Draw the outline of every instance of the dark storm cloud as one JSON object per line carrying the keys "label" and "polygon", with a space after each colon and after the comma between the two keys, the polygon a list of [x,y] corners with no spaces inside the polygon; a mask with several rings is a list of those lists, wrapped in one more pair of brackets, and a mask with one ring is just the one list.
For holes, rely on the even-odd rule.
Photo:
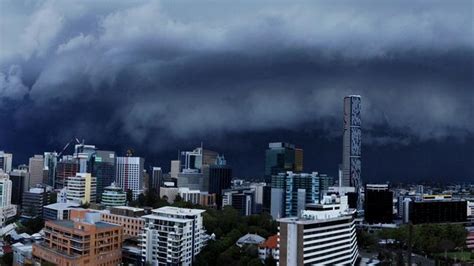
{"label": "dark storm cloud", "polygon": [[[412,1],[403,3],[349,2],[334,5],[327,2],[265,5],[261,2],[249,10],[250,3],[238,5],[230,11],[226,4],[214,4],[209,9],[192,3],[112,1],[86,2],[28,2],[7,1],[1,4],[8,7],[2,23],[2,52],[0,59],[0,93],[0,107],[6,115],[15,118],[9,128],[26,134],[32,130],[45,130],[50,138],[68,139],[73,135],[85,136],[96,141],[109,141],[110,136],[156,148],[191,138],[218,137],[231,133],[307,127],[308,123],[332,136],[339,136],[343,95],[358,94],[363,95],[365,140],[375,144],[397,143],[406,144],[414,140],[438,139],[452,136],[461,138],[474,133],[473,114],[473,45],[472,10],[470,1],[440,2]],[[376,133],[379,126],[401,134],[390,136]],[[212,9],[220,10],[221,14],[206,19]]]}

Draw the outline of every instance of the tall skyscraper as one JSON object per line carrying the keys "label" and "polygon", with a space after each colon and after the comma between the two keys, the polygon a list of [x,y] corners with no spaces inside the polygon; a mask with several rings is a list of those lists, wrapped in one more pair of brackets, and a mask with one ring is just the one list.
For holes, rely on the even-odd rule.
{"label": "tall skyscraper", "polygon": [[299,172],[303,171],[303,150],[295,147],[296,146],[292,144],[279,142],[269,143],[268,148],[265,155],[265,181],[270,184],[272,176],[280,173],[284,173],[288,171]]}
{"label": "tall skyscraper", "polygon": [[171,162],[170,173],[169,173],[171,178],[177,178],[178,175],[181,171],[181,167],[180,160],[172,160]]}
{"label": "tall skyscraper", "polygon": [[43,155],[33,155],[35,156],[29,158],[29,182],[28,187],[33,187],[37,185],[38,184],[42,184],[43,182],[44,161],[44,159]]}
{"label": "tall skyscraper", "polygon": [[[56,175],[56,169],[58,161],[58,154],[55,152],[45,152],[44,155],[44,164],[43,181],[42,183],[50,185],[54,187],[55,183]],[[29,186],[32,186],[31,182]]]}
{"label": "tall skyscraper", "polygon": [[102,194],[106,187],[110,186],[115,180],[115,174],[116,170],[115,163],[116,156],[114,151],[97,150],[95,154],[92,156],[91,165],[92,171],[92,176],[96,177],[97,183],[97,200],[100,201]]}
{"label": "tall skyscraper", "polygon": [[215,164],[210,166],[209,171],[209,194],[216,194],[216,201],[218,208],[222,208],[222,190],[231,188],[232,172],[232,168],[226,164],[226,161],[223,156],[218,156]]}
{"label": "tall skyscraper", "polygon": [[299,172],[303,172],[303,150],[295,147],[295,145],[287,143],[279,142],[269,143],[268,148],[265,154],[265,167],[264,180],[267,185],[263,189],[263,198],[262,211],[270,213],[271,203],[271,188],[272,176],[281,173],[285,173],[288,171]]}
{"label": "tall skyscraper", "polygon": [[125,192],[132,190],[134,200],[138,198],[138,195],[144,192],[144,186],[145,188],[144,179],[144,159],[139,157],[117,157],[116,164],[116,179],[117,185],[121,187]]}
{"label": "tall skyscraper", "polygon": [[22,198],[23,192],[28,190],[28,185],[27,187],[28,181],[28,174],[27,170],[23,170],[15,169],[11,171],[9,175],[12,182],[12,192],[11,203],[17,205],[22,205]]}
{"label": "tall skyscraper", "polygon": [[149,180],[149,190],[159,195],[160,188],[163,184],[163,172],[161,168],[162,167],[152,167],[152,174],[150,179]]}
{"label": "tall skyscraper", "polygon": [[4,171],[0,169],[0,228],[4,225],[7,220],[16,215],[16,206],[11,204],[12,188],[12,181],[9,179],[9,175],[4,172]]}
{"label": "tall skyscraper", "polygon": [[362,199],[360,194],[362,182],[361,179],[361,97],[357,95],[351,95],[344,98],[344,110],[343,133],[342,180],[340,185],[348,187],[348,186],[355,187],[358,195],[358,209],[362,209]]}
{"label": "tall skyscraper", "polygon": [[0,151],[0,169],[2,169],[5,173],[9,173],[12,169],[12,159],[13,155],[10,153],[5,153],[4,151]]}

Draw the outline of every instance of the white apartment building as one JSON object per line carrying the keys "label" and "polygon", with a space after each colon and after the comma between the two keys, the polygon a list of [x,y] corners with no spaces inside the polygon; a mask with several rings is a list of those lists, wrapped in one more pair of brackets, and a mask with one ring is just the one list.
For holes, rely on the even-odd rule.
{"label": "white apartment building", "polygon": [[142,256],[142,261],[150,263],[153,265],[192,265],[195,256],[201,252],[205,245],[208,237],[205,233],[202,214],[205,210],[170,207],[164,207],[153,210],[152,214],[143,216],[145,220],[145,228],[141,238]]}
{"label": "white apartment building", "polygon": [[76,176],[68,177],[67,186],[67,200],[76,202],[81,203],[88,203],[95,202],[96,198],[96,178],[92,177],[90,173],[77,173]]}
{"label": "white apartment building", "polygon": [[138,198],[138,195],[144,192],[144,188],[145,184],[144,179],[144,159],[139,157],[117,157],[116,166],[116,181],[118,186],[122,188],[124,192],[127,192],[129,189],[132,190],[134,200]]}
{"label": "white apartment building", "polygon": [[1,169],[6,173],[10,173],[12,169],[12,159],[13,155],[10,153],[5,153],[4,151],[0,151],[0,169]]}
{"label": "white apartment building", "polygon": [[301,217],[284,218],[278,220],[280,224],[279,231],[279,265],[283,266],[300,265],[355,265],[358,255],[358,250],[354,218],[355,210],[349,209],[346,196],[338,198],[325,196],[321,204],[308,204],[307,209],[301,212]]}
{"label": "white apartment building", "polygon": [[110,186],[106,187],[105,188],[101,198],[101,204],[105,205],[106,207],[121,206],[125,206],[126,204],[127,199],[126,198],[126,194],[120,187],[116,186],[115,182],[113,182]]}
{"label": "white apartment building", "polygon": [[0,228],[4,226],[6,221],[10,218],[16,215],[16,205],[12,205],[11,202],[12,186],[12,182],[9,178],[9,175],[4,172],[4,171],[0,169]]}

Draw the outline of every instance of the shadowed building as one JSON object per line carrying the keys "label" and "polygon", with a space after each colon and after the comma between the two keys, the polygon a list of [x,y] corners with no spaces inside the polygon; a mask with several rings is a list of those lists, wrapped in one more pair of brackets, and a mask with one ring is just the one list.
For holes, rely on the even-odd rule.
{"label": "shadowed building", "polygon": [[365,221],[370,224],[377,223],[393,223],[393,192],[389,190],[388,185],[384,184],[379,185],[377,184],[367,184],[365,188],[365,212],[364,210]]}

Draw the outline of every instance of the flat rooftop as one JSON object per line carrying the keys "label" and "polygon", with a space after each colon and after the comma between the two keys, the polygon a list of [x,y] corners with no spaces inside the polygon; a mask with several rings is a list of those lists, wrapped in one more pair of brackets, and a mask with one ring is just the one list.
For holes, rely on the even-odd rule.
{"label": "flat rooftop", "polygon": [[163,207],[156,209],[155,209],[151,212],[156,213],[170,214],[179,215],[197,215],[202,213],[206,211],[201,209],[196,209],[180,208],[176,207],[166,206],[167,207]]}
{"label": "flat rooftop", "polygon": [[139,211],[143,211],[145,210],[141,208],[137,208],[128,206],[115,206],[111,208],[117,209],[121,209],[130,210],[135,212]]}
{"label": "flat rooftop", "polygon": [[[60,226],[69,228],[73,229],[74,227],[74,221],[68,220],[55,220],[53,221],[48,221],[50,222]],[[94,225],[98,228],[116,227],[120,227],[119,225],[103,222],[95,222]],[[86,221],[85,223],[87,223]]]}
{"label": "flat rooftop", "polygon": [[52,209],[64,209],[72,207],[79,207],[80,205],[79,203],[75,202],[69,202],[67,203],[55,203],[44,206],[44,207]]}

